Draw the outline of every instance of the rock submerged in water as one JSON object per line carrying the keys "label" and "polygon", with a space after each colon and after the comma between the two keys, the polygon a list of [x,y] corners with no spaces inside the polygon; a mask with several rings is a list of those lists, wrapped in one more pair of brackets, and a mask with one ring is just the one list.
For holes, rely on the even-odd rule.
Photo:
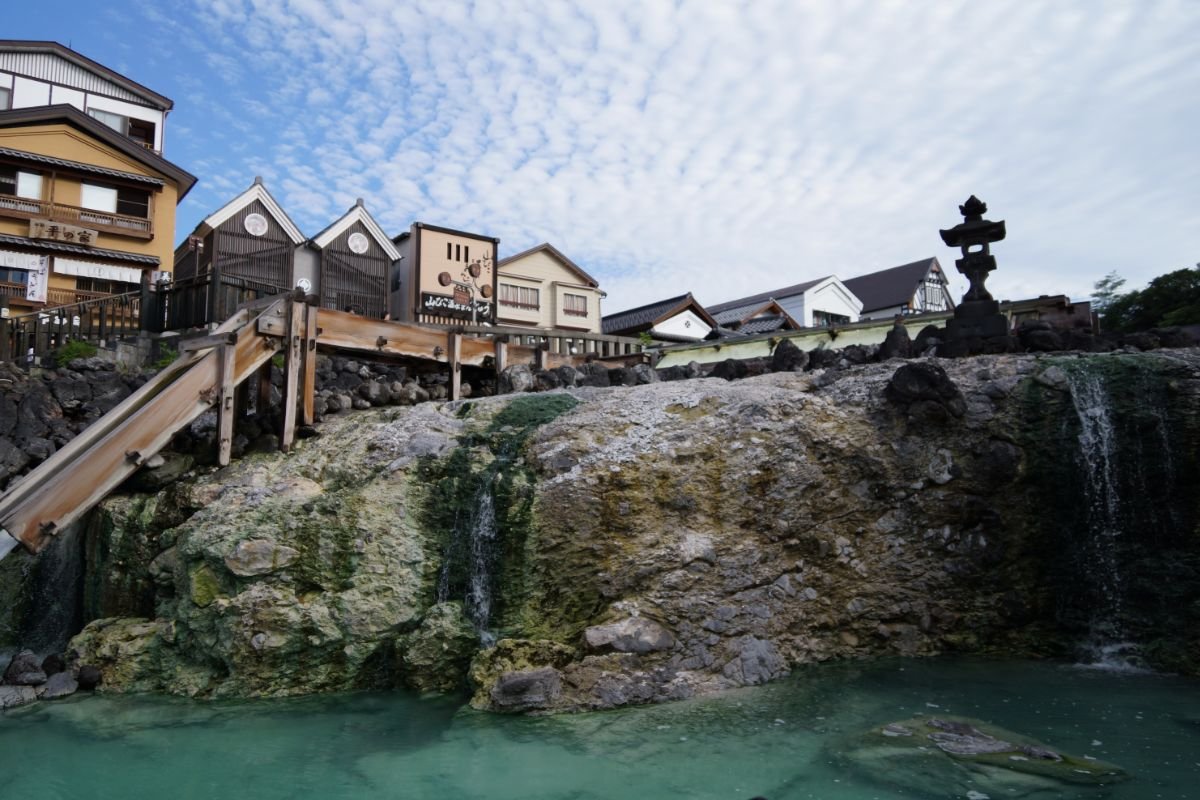
{"label": "rock submerged in water", "polygon": [[1127,780],[1129,776],[1121,767],[1101,761],[1070,755],[1032,739],[979,720],[959,717],[940,716],[915,718],[874,727],[842,747],[836,756],[855,770],[876,781],[935,797],[1021,797],[1061,791],[1065,784],[1103,786]]}

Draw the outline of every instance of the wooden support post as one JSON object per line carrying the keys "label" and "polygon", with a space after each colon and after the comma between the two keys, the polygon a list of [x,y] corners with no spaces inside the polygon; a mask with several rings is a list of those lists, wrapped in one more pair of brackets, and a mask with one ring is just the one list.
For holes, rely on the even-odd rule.
{"label": "wooden support post", "polygon": [[12,322],[6,319],[0,319],[0,361],[8,361],[12,359],[14,355],[11,343],[11,339],[14,335],[13,330],[14,326]]}
{"label": "wooden support post", "polygon": [[302,346],[303,373],[302,380],[302,401],[303,407],[302,420],[304,425],[312,425],[315,418],[315,389],[317,353],[316,346],[318,328],[317,321],[319,308],[315,305],[305,305],[304,340]]}
{"label": "wooden support post", "polygon": [[227,466],[230,462],[235,419],[236,357],[235,342],[219,346],[220,364],[220,390],[217,402],[218,428],[218,462],[220,466]]}
{"label": "wooden support post", "polygon": [[270,407],[271,395],[271,380],[272,362],[268,359],[258,370],[257,382],[256,413],[261,416],[266,415]]}
{"label": "wooden support post", "polygon": [[449,399],[453,401],[460,399],[461,387],[461,372],[462,332],[451,332],[448,336],[447,358],[450,372],[449,391]]}
{"label": "wooden support post", "polygon": [[496,336],[494,343],[494,353],[495,369],[497,377],[503,372],[507,365],[507,342],[506,337]]}
{"label": "wooden support post", "polygon": [[283,399],[283,421],[280,436],[280,450],[288,453],[294,441],[296,422],[300,372],[303,342],[303,331],[307,313],[303,303],[292,301],[289,305],[288,318],[288,329],[285,348],[285,367]]}
{"label": "wooden support post", "polygon": [[544,342],[535,349],[535,369],[540,371],[546,369],[547,357],[547,345]]}

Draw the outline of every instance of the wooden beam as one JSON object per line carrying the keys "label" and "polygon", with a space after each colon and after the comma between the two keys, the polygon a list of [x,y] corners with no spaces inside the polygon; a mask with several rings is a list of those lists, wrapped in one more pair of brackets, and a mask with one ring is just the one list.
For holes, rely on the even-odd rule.
{"label": "wooden beam", "polygon": [[501,337],[497,337],[494,342],[494,353],[495,369],[497,377],[503,372],[507,365],[507,353],[508,343]]}
{"label": "wooden beam", "polygon": [[227,466],[230,462],[235,419],[234,412],[235,408],[236,348],[230,344],[221,346],[217,352],[221,363],[220,374],[220,392],[217,403],[218,429],[218,465]]}
{"label": "wooden beam", "polygon": [[302,403],[303,407],[302,420],[304,425],[312,425],[315,418],[315,394],[318,324],[318,307],[314,305],[305,305],[305,318],[303,350]]}
{"label": "wooden beam", "polygon": [[283,399],[283,415],[282,430],[280,434],[280,450],[288,453],[294,441],[297,411],[299,380],[302,367],[303,337],[305,323],[307,316],[306,307],[303,303],[292,301],[288,312],[288,333],[285,351],[285,365]]}
{"label": "wooden beam", "polygon": [[[369,353],[375,355],[419,358],[442,362],[446,361],[447,330],[396,322],[371,319],[321,307],[318,318],[319,326],[318,346]],[[493,356],[493,346],[490,340],[463,337],[460,363],[470,366],[483,366],[486,359]]]}
{"label": "wooden beam", "polygon": [[191,338],[180,341],[177,349],[181,353],[220,347],[236,342],[236,334],[232,333],[223,333]]}
{"label": "wooden beam", "polygon": [[451,332],[448,336],[447,358],[450,372],[449,389],[449,400],[460,400],[461,388],[461,357],[463,338],[462,334],[457,332]]}

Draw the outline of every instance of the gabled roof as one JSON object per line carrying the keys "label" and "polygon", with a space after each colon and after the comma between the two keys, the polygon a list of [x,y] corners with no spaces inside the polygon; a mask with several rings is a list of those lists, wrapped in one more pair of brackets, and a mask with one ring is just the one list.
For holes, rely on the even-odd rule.
{"label": "gabled roof", "polygon": [[295,245],[299,245],[306,240],[305,236],[275,200],[263,184],[261,178],[257,177],[251,186],[232,200],[202,220],[193,231],[193,235],[216,228],[256,200],[262,203]]}
{"label": "gabled roof", "polygon": [[602,317],[602,329],[605,334],[626,333],[636,333],[649,330],[659,323],[686,310],[691,310],[714,329],[719,326],[707,311],[699,304],[690,293]]}
{"label": "gabled roof", "polygon": [[103,78],[118,86],[152,106],[164,111],[168,111],[173,108],[173,101],[126,77],[57,42],[50,41],[0,40],[0,54],[28,55],[33,54],[44,54],[56,56]]}
{"label": "gabled roof", "polygon": [[583,279],[586,284],[594,289],[599,287],[598,281],[591,276],[552,245],[548,243],[543,243],[534,247],[500,260],[497,266],[502,268],[513,262],[538,252],[545,252],[560,261],[563,265]]}
{"label": "gabled roof", "polygon": [[345,214],[311,239],[310,241],[320,248],[325,248],[339,236],[356,223],[361,223],[393,262],[400,259],[400,254],[393,243],[365,208],[361,198]]}
{"label": "gabled roof", "polygon": [[863,312],[867,313],[884,308],[906,305],[911,301],[919,285],[935,265],[940,273],[942,271],[937,259],[932,257],[891,268],[844,280],[844,285],[863,302]]}
{"label": "gabled roof", "polygon": [[728,301],[708,307],[709,314],[716,314],[736,308],[747,307],[778,299],[802,294],[822,282],[833,276],[827,276],[817,279],[750,296]]}
{"label": "gabled roof", "polygon": [[803,327],[798,323],[780,306],[778,302],[772,299],[765,302],[755,302],[726,308],[719,312],[711,314],[720,325],[740,328],[763,316],[782,317],[781,323],[786,323],[795,330]]}
{"label": "gabled roof", "polygon": [[0,128],[19,127],[41,124],[65,123],[112,147],[141,164],[173,180],[179,187],[179,201],[187,194],[197,181],[196,177],[149,149],[69,105],[62,104],[0,111]]}

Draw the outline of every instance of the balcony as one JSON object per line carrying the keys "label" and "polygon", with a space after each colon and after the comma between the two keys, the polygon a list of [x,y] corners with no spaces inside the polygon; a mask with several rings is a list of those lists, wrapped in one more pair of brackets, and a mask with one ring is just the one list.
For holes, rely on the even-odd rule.
{"label": "balcony", "polygon": [[24,219],[46,219],[117,235],[148,240],[153,238],[153,221],[148,219],[82,208],[52,202],[5,195],[0,195],[0,216]]}

